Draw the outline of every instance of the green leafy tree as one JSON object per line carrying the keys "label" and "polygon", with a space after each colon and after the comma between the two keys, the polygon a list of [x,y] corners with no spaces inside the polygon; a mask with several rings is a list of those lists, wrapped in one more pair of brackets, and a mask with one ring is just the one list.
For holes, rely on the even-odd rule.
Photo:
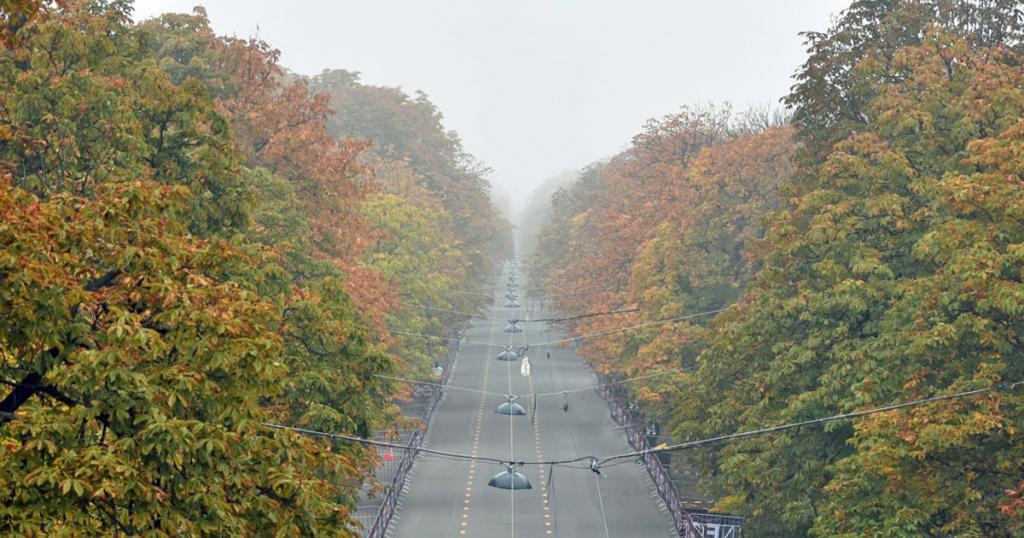
{"label": "green leafy tree", "polygon": [[[735,139],[702,150],[679,181],[679,206],[672,211],[674,217],[661,224],[653,237],[642,246],[631,268],[631,290],[641,308],[642,321],[656,321],[729,307],[741,296],[760,266],[759,248],[768,218],[781,204],[780,187],[792,174],[792,128],[771,127],[764,131],[739,135]],[[657,325],[625,335],[635,353],[623,358],[623,369],[632,374],[668,369],[693,370],[695,357],[705,345],[698,331],[710,317],[703,316],[682,321]],[[657,402],[651,409],[663,422],[673,411],[669,399],[679,384],[669,377],[634,386],[641,397]]]}
{"label": "green leafy tree", "polygon": [[388,326],[393,329],[397,342],[390,347],[416,377],[424,378],[431,376],[430,367],[435,359],[445,354],[446,341],[425,339],[411,334],[445,335],[452,333],[452,328],[467,321],[466,316],[455,309],[460,303],[452,304],[451,299],[465,278],[466,265],[460,252],[441,235],[446,217],[442,210],[432,211],[412,205],[396,195],[380,194],[371,197],[361,209],[371,226],[382,234],[368,254],[365,263],[384,274],[395,289],[401,290],[404,307],[398,311],[387,315]]}
{"label": "green leafy tree", "polygon": [[[217,101],[232,127],[238,152],[244,157],[246,179],[254,194],[251,224],[245,238],[281,254],[276,276],[259,281],[259,290],[283,312],[284,359],[294,373],[285,381],[286,393],[272,404],[282,421],[328,431],[352,432],[365,437],[387,421],[390,406],[382,385],[373,375],[389,369],[382,315],[393,307],[394,291],[387,289],[380,275],[360,264],[359,258],[373,240],[357,208],[370,188],[354,158],[366,147],[366,142],[333,139],[324,127],[328,112],[323,96],[310,95],[303,81],[290,79],[277,62],[279,53],[263,41],[220,37],[211,30],[205,11],[198,7],[192,14],[167,14],[141,24],[138,31],[163,70],[177,83],[201,83]],[[373,461],[361,461],[363,469],[372,468]]]}
{"label": "green leafy tree", "polygon": [[19,29],[20,46],[0,51],[0,144],[0,165],[12,175],[13,185],[45,197],[60,192],[88,195],[100,184],[127,175],[187,186],[192,193],[191,231],[204,235],[240,229],[245,223],[249,195],[238,174],[239,159],[231,142],[229,127],[202,85],[191,81],[176,86],[146,54],[137,34],[128,28],[128,5],[122,2],[92,3],[56,11]]}
{"label": "green leafy tree", "polygon": [[[866,126],[837,145],[812,176],[802,177],[806,191],[774,221],[764,266],[740,309],[725,316],[678,408],[677,432],[684,437],[702,437],[1022,379],[1019,315],[1021,304],[1019,244],[1023,230],[1016,216],[1020,176],[1019,160],[1011,157],[1020,145],[1024,103],[1018,57],[1010,47],[977,47],[968,38],[935,25],[919,43],[894,50],[889,65],[867,61],[860,70],[884,69],[895,75],[873,89]],[[1021,475],[1021,394],[998,391],[986,396],[948,402],[787,435],[742,441],[698,454],[708,487],[720,500],[718,508],[750,515],[749,523],[760,535],[883,536],[1012,536],[1016,527],[998,508]]]}
{"label": "green leafy tree", "polygon": [[792,92],[782,100],[793,109],[792,121],[797,130],[796,136],[801,143],[800,164],[808,165],[810,174],[831,151],[832,145],[861,130],[875,118],[871,106],[882,85],[897,79],[900,72],[893,59],[901,47],[919,45],[933,23],[955,30],[975,46],[1012,46],[1019,50],[1024,44],[1024,14],[1018,0],[855,0],[827,32],[804,32],[809,56],[796,75]]}
{"label": "green leafy tree", "polygon": [[[0,70],[5,81],[0,110],[0,167],[4,180],[4,267],[0,271],[6,311],[0,343],[8,392],[2,398],[4,452],[0,457],[5,503],[0,528],[21,534],[314,534],[351,535],[350,507],[373,462],[373,451],[267,431],[261,421],[283,422],[366,436],[387,420],[388,399],[374,373],[388,370],[390,362],[350,298],[343,266],[327,256],[346,252],[330,216],[354,213],[351,203],[325,204],[347,200],[356,189],[349,164],[361,145],[345,145],[318,134],[316,109],[301,89],[282,98],[308,112],[306,122],[265,146],[269,154],[255,155],[231,133],[236,128],[222,101],[242,90],[263,94],[239,83],[221,62],[205,72],[234,86],[212,85],[191,73],[178,77],[164,57],[153,57],[154,32],[129,26],[127,2],[84,2],[47,13],[17,30],[17,45],[1,53]],[[285,151],[298,152],[298,138],[316,144],[324,151],[295,158],[302,166],[276,174],[243,165],[244,161],[278,167]],[[339,174],[330,181],[302,172],[318,166]],[[246,134],[266,129],[285,111],[249,128]],[[210,48],[218,42],[189,41]]]}
{"label": "green leafy tree", "polygon": [[[334,502],[339,476],[352,473],[312,441],[268,432],[259,424],[269,417],[260,401],[279,396],[287,367],[280,359],[279,310],[237,282],[241,275],[259,273],[259,258],[224,241],[196,239],[185,230],[188,202],[184,190],[147,182],[112,182],[98,186],[90,198],[59,193],[44,202],[8,183],[0,190],[0,304],[6,314],[0,318],[1,373],[10,390],[0,402],[0,496],[0,530],[21,535],[139,534],[149,532],[198,535],[344,532],[345,509]],[[334,474],[313,473],[334,465]]]}
{"label": "green leafy tree", "polygon": [[[469,268],[471,292],[486,291],[499,261],[510,255],[512,248],[511,226],[507,220],[493,205],[489,196],[489,185],[485,177],[488,170],[465,151],[456,133],[443,129],[441,113],[422,91],[411,97],[398,88],[371,86],[360,83],[357,73],[341,70],[328,70],[310,80],[311,90],[327,93],[334,115],[328,119],[328,128],[334,136],[371,140],[375,145],[374,151],[383,162],[403,162],[415,179],[415,186],[433,196],[448,217],[447,232],[456,238]],[[389,186],[392,177],[386,175],[378,177],[383,189],[397,192]],[[403,190],[397,194],[410,195],[411,191]]]}

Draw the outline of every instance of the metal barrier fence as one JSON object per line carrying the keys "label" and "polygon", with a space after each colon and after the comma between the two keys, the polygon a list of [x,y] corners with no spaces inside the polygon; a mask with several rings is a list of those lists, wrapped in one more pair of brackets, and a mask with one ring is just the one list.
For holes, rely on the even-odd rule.
{"label": "metal barrier fence", "polygon": [[[423,441],[424,435],[422,430],[415,430],[408,444],[408,449],[402,450],[402,455],[394,474],[373,522],[364,538],[380,538],[384,537],[409,474]],[[442,388],[431,386],[431,392],[423,416],[423,421],[428,427],[443,393]],[[445,367],[439,384],[446,385],[450,378],[459,349],[459,341],[450,346],[452,358]]]}
{"label": "metal barrier fence", "polygon": [[[667,471],[655,453],[643,454],[642,460],[655,485],[657,491],[672,517],[674,526],[680,537],[687,538],[738,538],[741,532],[742,518],[737,517],[693,512],[686,510]],[[646,436],[633,422],[621,398],[613,389],[611,385],[601,384],[597,390],[608,404],[613,418],[625,431],[629,443],[636,452],[650,449]],[[601,379],[602,384],[607,380]]]}
{"label": "metal barrier fence", "polygon": [[386,491],[385,496],[374,521],[365,538],[382,538],[393,515],[395,507],[415,458],[416,453],[422,441],[422,432],[417,430],[413,434],[409,444],[410,450],[405,450],[390,484]]}

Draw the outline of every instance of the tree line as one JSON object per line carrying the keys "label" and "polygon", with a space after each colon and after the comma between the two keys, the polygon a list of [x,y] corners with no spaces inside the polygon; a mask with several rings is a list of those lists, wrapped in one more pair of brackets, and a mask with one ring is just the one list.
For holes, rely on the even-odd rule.
{"label": "tree line", "polygon": [[638,313],[583,319],[569,326],[574,335],[728,308],[725,312],[582,340],[581,354],[600,372],[621,377],[666,370],[674,372],[631,388],[650,420],[663,424],[677,442],[698,439],[1000,384],[1002,389],[984,395],[692,450],[674,458],[698,469],[701,490],[715,501],[715,510],[746,516],[746,531],[757,536],[1016,536],[1023,527],[1024,393],[1007,385],[1024,379],[1024,188],[1024,4],[1014,0],[856,0],[824,31],[805,33],[808,55],[779,114],[764,109],[736,114],[727,107],[695,106],[649,122],[624,152],[584,170],[579,179],[551,195],[548,219],[527,256],[535,294],[547,294],[559,309],[575,313],[638,307]]}
{"label": "tree line", "polygon": [[377,463],[374,451],[353,444],[310,439],[260,426],[270,422],[366,437],[393,422],[400,390],[375,374],[431,375],[431,361],[444,352],[443,343],[404,335],[412,332],[452,337],[465,312],[479,307],[500,256],[512,249],[508,223],[490,204],[485,170],[442,125],[442,115],[426,96],[361,83],[358,74],[337,69],[304,78],[279,66],[279,52],[262,40],[215,35],[203,9],[132,23],[132,3],[124,0],[5,1],[0,11],[0,384],[0,533],[20,535],[355,535],[355,497]]}

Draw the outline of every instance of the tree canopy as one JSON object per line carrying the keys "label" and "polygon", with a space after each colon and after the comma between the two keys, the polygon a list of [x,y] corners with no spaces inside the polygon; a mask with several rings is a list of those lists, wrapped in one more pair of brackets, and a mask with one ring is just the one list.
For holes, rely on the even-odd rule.
{"label": "tree canopy", "polygon": [[[450,334],[464,318],[447,316],[439,308],[473,308],[479,301],[450,304],[450,291],[489,278],[503,244],[501,215],[478,209],[489,207],[485,180],[451,134],[441,131],[454,150],[437,169],[369,149],[389,143],[331,131],[329,125],[361,122],[356,109],[332,110],[331,97],[278,65],[278,52],[265,42],[217,36],[202,9],[132,24],[129,1],[5,3],[0,70],[0,380],[7,388],[0,396],[0,531],[22,535],[353,535],[355,496],[376,465],[376,454],[360,445],[321,441],[263,427],[275,423],[366,437],[393,422],[395,388],[376,376],[402,366],[426,376],[440,349],[428,340],[393,337],[390,329]],[[424,96],[415,101],[438,117],[425,127],[410,116],[395,116],[385,129],[440,130],[439,114]],[[467,208],[487,237],[465,237],[448,208]],[[447,192],[446,174],[456,175],[477,190]]]}
{"label": "tree canopy", "polygon": [[703,493],[716,501],[715,510],[747,516],[747,531],[760,536],[1014,536],[1021,530],[1020,501],[1022,394],[1009,385],[1024,378],[1019,337],[1022,287],[1020,198],[1024,92],[1021,67],[1021,6],[1018,1],[854,1],[827,32],[806,34],[810,54],[786,100],[792,114],[785,127],[732,119],[721,111],[693,109],[651,123],[626,152],[586,171],[578,182],[552,196],[552,215],[530,268],[561,309],[575,312],[638,305],[638,314],[598,318],[569,327],[574,335],[728,308],[726,312],[589,339],[581,350],[598,369],[618,377],[667,370],[677,374],[635,386],[632,396],[679,441],[693,440],[984,387],[1000,388],[987,394],[695,450],[673,460],[697,467]]}
{"label": "tree canopy", "polygon": [[[134,23],[129,0],[13,0],[0,5],[0,501],[0,532],[15,535],[356,535],[353,510],[378,461],[374,451],[360,444],[316,439],[265,426],[272,423],[363,437],[393,426],[404,392],[381,374],[430,378],[449,338],[483,305],[497,268],[513,248],[512,226],[491,199],[486,167],[469,154],[426,94],[364,83],[356,72],[331,67],[310,78],[287,71],[269,42],[217,35],[202,8]],[[554,182],[529,209],[536,221],[525,230],[530,292],[566,314],[613,312],[569,320],[581,354],[598,372],[616,379],[666,373],[628,386],[644,417],[678,441],[696,440],[969,390],[993,388],[983,394],[699,448],[672,460],[696,470],[715,511],[743,515],[747,533],[759,536],[1017,536],[1024,530],[1024,390],[1024,283],[1024,7],[1019,0],[854,0],[825,31],[805,33],[808,55],[780,109],[695,105],[649,121],[622,152]]]}

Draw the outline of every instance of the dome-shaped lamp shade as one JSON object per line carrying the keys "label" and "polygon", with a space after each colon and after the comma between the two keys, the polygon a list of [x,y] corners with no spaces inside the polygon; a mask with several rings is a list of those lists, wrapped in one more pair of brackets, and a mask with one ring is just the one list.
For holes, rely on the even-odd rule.
{"label": "dome-shaped lamp shade", "polygon": [[503,361],[515,361],[519,359],[518,355],[513,351],[509,350],[505,350],[498,354],[497,359]]}
{"label": "dome-shaped lamp shade", "polygon": [[523,416],[527,415],[523,407],[516,403],[512,402],[504,402],[495,409],[496,414],[516,416]]}
{"label": "dome-shaped lamp shade", "polygon": [[510,470],[496,474],[489,482],[488,485],[496,488],[509,490],[532,489],[532,486],[527,478],[520,473]]}
{"label": "dome-shaped lamp shade", "polygon": [[511,323],[504,328],[504,332],[509,333],[521,333],[523,328],[519,327],[516,323]]}

